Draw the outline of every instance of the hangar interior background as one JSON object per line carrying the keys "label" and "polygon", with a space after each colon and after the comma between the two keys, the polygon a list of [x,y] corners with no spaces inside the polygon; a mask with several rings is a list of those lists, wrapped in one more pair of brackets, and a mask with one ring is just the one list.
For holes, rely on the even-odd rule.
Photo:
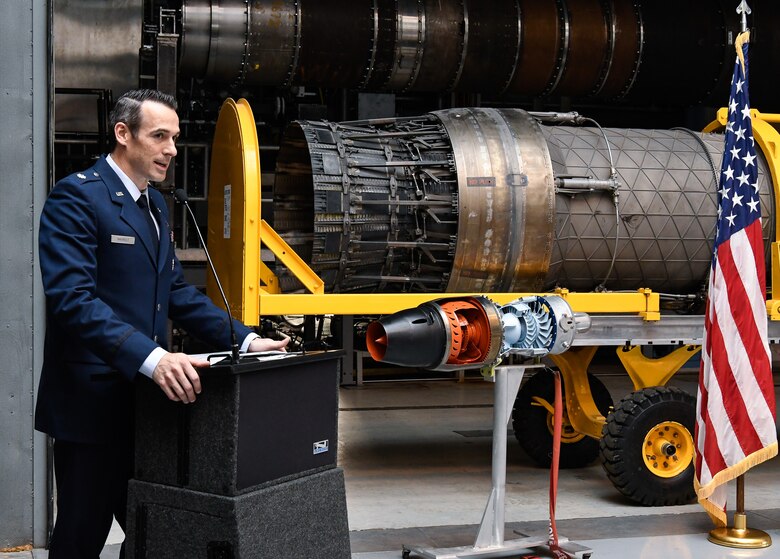
{"label": "hangar interior background", "polygon": [[[169,195],[179,186],[186,188],[202,227],[206,229],[212,140],[219,110],[225,98],[247,98],[257,121],[262,178],[263,216],[304,251],[330,243],[311,233],[320,224],[300,223],[300,208],[306,208],[306,219],[319,220],[309,197],[308,158],[317,146],[304,135],[319,127],[336,136],[350,132],[332,123],[370,120],[372,129],[427,138],[429,121],[413,121],[418,116],[468,107],[478,111],[578,112],[614,130],[687,128],[699,132],[727,100],[733,61],[733,36],[739,25],[732,0],[675,2],[673,10],[668,4],[648,1],[412,0],[109,0],[13,0],[6,5],[0,27],[0,97],[1,237],[0,323],[3,327],[0,424],[4,452],[0,456],[0,501],[14,504],[0,512],[0,547],[44,542],[52,510],[47,441],[32,429],[32,412],[45,328],[42,291],[35,262],[37,217],[53,181],[84,167],[107,148],[107,111],[121,92],[137,86],[154,87],[173,93],[179,101],[182,133],[175,171],[160,188]],[[751,98],[753,107],[771,113],[780,103],[773,81],[780,49],[775,29],[780,19],[780,8],[773,1],[752,1]],[[330,289],[346,292],[366,288],[382,291],[432,290],[420,268],[414,282],[399,281],[377,262],[376,250],[358,254],[355,267],[319,264]],[[193,282],[205,284],[205,270],[197,237],[180,211],[176,225],[178,247]],[[391,255],[437,251],[435,226],[429,239],[412,246],[386,243],[378,250],[383,263]],[[467,140],[439,127],[437,141],[450,142],[436,153],[457,152]],[[377,242],[364,228],[343,233],[340,241]],[[387,214],[379,230],[411,228],[411,212],[399,228]],[[315,342],[317,327],[294,332],[307,342]],[[352,330],[334,327],[332,344],[346,343],[339,336]],[[459,200],[447,191],[443,205],[456,206]],[[394,156],[401,159],[409,144],[401,144]],[[460,263],[452,262],[446,276],[452,278]],[[189,349],[186,337],[176,342]],[[365,194],[359,204],[371,206]],[[773,200],[763,202],[772,212]]]}

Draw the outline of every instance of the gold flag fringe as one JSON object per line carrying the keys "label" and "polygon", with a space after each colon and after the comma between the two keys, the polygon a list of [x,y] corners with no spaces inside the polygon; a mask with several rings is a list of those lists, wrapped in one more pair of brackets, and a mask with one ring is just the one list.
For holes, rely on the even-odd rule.
{"label": "gold flag fringe", "polygon": [[721,509],[708,500],[717,487],[730,481],[746,473],[750,469],[755,466],[774,457],[778,454],[778,443],[775,442],[747,456],[742,460],[736,464],[728,468],[717,473],[710,482],[703,486],[700,485],[698,479],[694,478],[694,486],[697,496],[699,504],[703,507],[710,517],[715,525],[719,527],[725,527],[727,524],[726,512]]}
{"label": "gold flag fringe", "polygon": [[744,31],[737,36],[735,40],[735,47],[737,55],[740,61],[741,66],[743,75],[745,75],[745,62],[742,47],[744,43],[749,43],[750,35],[750,31]]}

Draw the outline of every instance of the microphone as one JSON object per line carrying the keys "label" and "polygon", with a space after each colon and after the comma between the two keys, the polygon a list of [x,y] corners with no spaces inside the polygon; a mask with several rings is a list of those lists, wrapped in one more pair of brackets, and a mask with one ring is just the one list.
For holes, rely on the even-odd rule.
{"label": "microphone", "polygon": [[231,338],[231,364],[237,364],[239,361],[239,346],[237,342],[236,332],[228,302],[224,291],[205,242],[197,223],[193,212],[188,203],[188,196],[183,188],[177,188],[174,194],[176,200],[183,204],[189,213],[192,222],[205,252],[206,256],[220,293],[227,313],[228,314]]}

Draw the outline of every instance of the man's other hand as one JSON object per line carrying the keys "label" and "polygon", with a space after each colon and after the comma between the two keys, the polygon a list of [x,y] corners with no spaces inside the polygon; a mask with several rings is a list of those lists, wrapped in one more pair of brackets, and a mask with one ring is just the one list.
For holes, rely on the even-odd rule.
{"label": "man's other hand", "polygon": [[195,358],[183,353],[167,353],[159,362],[153,372],[152,378],[161,388],[169,399],[173,401],[180,401],[184,403],[191,403],[195,401],[196,397],[201,391],[200,377],[194,367],[208,367],[210,362]]}
{"label": "man's other hand", "polygon": [[268,338],[259,337],[254,339],[246,349],[251,353],[267,351],[286,351],[286,347],[291,339],[286,335],[283,340],[275,340]]}

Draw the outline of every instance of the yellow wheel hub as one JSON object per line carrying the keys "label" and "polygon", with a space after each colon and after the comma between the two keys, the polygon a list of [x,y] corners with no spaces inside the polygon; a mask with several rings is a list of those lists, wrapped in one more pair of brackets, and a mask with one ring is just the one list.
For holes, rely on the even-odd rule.
{"label": "yellow wheel hub", "polygon": [[674,477],[682,473],[690,464],[694,455],[694,447],[692,435],[686,427],[679,423],[672,421],[666,421],[658,424],[648,432],[643,442],[642,452],[645,465],[652,472],[659,477],[668,478]]}
{"label": "yellow wheel hub", "polygon": [[[561,443],[565,444],[569,444],[577,442],[583,439],[585,435],[574,430],[565,412],[564,412],[562,420],[561,439]],[[547,423],[551,436],[554,432],[554,415],[548,413],[547,418]]]}
{"label": "yellow wheel hub", "polygon": [[[575,430],[572,426],[569,420],[565,408],[562,419],[561,442],[565,444],[575,443],[583,439],[585,435]],[[554,432],[554,406],[546,400],[535,395],[532,399],[532,405],[544,407],[547,411],[547,426],[551,436]]]}

